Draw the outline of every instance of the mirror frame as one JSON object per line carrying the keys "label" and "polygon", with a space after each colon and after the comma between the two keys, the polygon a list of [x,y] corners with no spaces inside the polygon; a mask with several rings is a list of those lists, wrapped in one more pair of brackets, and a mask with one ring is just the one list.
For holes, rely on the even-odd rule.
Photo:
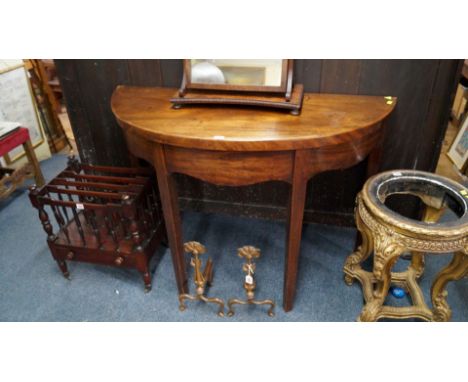
{"label": "mirror frame", "polygon": [[191,89],[198,90],[206,90],[246,92],[277,93],[287,94],[292,84],[292,76],[293,60],[287,59],[282,59],[282,64],[281,82],[279,86],[269,86],[247,85],[214,84],[194,83],[191,82],[191,59],[184,59],[184,72],[182,84],[180,91],[181,96],[185,95],[185,90]]}
{"label": "mirror frame", "polygon": [[243,105],[247,106],[273,108],[287,110],[293,115],[297,116],[300,115],[304,93],[304,88],[302,84],[293,84],[293,77],[294,59],[282,59],[282,69],[280,86],[239,85],[191,83],[191,59],[184,59],[183,66],[184,70],[181,85],[177,92],[170,100],[173,109],[179,109],[186,105]]}

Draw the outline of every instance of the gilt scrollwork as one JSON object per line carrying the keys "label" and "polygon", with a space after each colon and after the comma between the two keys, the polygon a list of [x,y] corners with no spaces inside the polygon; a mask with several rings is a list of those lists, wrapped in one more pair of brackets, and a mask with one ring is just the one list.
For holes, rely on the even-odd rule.
{"label": "gilt scrollwork", "polygon": [[[373,243],[372,234],[360,217],[357,206],[356,205],[355,212],[356,225],[361,237],[361,243],[353,253],[347,257],[344,266],[344,271],[345,275],[344,277],[346,285],[351,285],[353,282],[357,272],[361,269],[360,264],[368,258],[372,252],[373,248]],[[356,199],[356,203],[358,203],[359,195]]]}
{"label": "gilt scrollwork", "polygon": [[434,321],[450,321],[452,313],[447,301],[448,292],[445,288],[449,282],[456,281],[468,276],[468,256],[465,251],[459,251],[454,254],[450,263],[438,273],[431,288],[431,295],[433,307]]}
{"label": "gilt scrollwork", "polygon": [[373,274],[377,280],[382,280],[384,270],[388,263],[394,258],[398,256],[404,251],[404,247],[398,242],[392,233],[388,233],[376,231],[373,236],[374,236],[374,257]]}
{"label": "gilt scrollwork", "polygon": [[421,252],[436,252],[445,253],[458,251],[463,248],[466,253],[468,246],[468,237],[466,236],[454,239],[440,240],[420,239],[403,235],[390,228],[374,219],[362,202],[360,202],[358,206],[359,214],[364,223],[368,226],[371,231],[378,231],[384,234],[395,236],[395,239],[408,249]]}
{"label": "gilt scrollwork", "polygon": [[446,300],[448,294],[449,293],[445,290],[432,297],[433,311],[433,321],[442,322],[448,322],[451,318],[452,312]]}
{"label": "gilt scrollwork", "polygon": [[371,322],[376,321],[381,310],[382,304],[378,299],[374,299],[366,304],[362,310],[360,315],[357,320],[359,321],[366,322]]}

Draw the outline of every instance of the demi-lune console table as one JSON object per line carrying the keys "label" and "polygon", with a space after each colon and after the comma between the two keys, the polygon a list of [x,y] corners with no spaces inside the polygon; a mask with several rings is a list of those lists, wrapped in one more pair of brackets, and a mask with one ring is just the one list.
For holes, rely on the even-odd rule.
{"label": "demi-lune console table", "polygon": [[383,121],[395,107],[396,99],[391,97],[313,94],[305,94],[300,116],[294,116],[286,112],[259,108],[210,106],[188,106],[175,110],[169,100],[175,93],[177,89],[118,86],[112,95],[111,106],[119,124],[123,130],[130,153],[151,163],[156,171],[162,206],[179,294],[187,292],[187,277],[183,249],[183,244],[176,186],[172,174],[181,173],[218,185],[231,186],[241,186],[274,180],[287,182],[291,185],[288,211],[286,254],[284,276],[283,307],[286,312],[292,309],[295,295],[307,181],[316,174],[331,170],[347,168],[371,155],[370,166],[376,165],[380,151]]}

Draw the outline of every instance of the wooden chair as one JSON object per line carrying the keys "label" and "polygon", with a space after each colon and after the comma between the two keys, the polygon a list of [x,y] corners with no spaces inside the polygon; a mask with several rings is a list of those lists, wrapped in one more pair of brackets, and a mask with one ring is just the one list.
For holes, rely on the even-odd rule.
{"label": "wooden chair", "polygon": [[37,185],[42,186],[45,181],[41,169],[30,140],[28,129],[22,127],[0,138],[0,156],[5,156],[7,153],[22,144],[29,162],[17,169],[7,168],[0,167],[0,200],[5,198],[15,191],[18,187],[22,185],[27,178],[34,177]]}

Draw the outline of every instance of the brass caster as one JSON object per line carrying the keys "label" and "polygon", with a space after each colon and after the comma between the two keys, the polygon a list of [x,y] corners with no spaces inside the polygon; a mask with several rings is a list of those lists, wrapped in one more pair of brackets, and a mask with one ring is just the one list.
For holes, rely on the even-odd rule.
{"label": "brass caster", "polygon": [[179,305],[179,310],[183,312],[184,311],[186,310],[186,307],[181,305],[180,307]]}
{"label": "brass caster", "polygon": [[144,293],[148,293],[152,290],[152,286],[151,284],[149,285],[145,285],[145,288]]}
{"label": "brass caster", "polygon": [[71,279],[70,273],[68,272],[66,273],[64,273],[63,276],[64,278],[70,281]]}
{"label": "brass caster", "polygon": [[222,311],[218,312],[218,316],[220,317],[224,317],[224,312],[220,312]]}
{"label": "brass caster", "polygon": [[270,317],[274,317],[275,315],[275,313],[273,312],[268,312],[268,316]]}
{"label": "brass caster", "polygon": [[227,314],[228,317],[232,317],[234,314],[234,312],[233,311],[229,311]]}

